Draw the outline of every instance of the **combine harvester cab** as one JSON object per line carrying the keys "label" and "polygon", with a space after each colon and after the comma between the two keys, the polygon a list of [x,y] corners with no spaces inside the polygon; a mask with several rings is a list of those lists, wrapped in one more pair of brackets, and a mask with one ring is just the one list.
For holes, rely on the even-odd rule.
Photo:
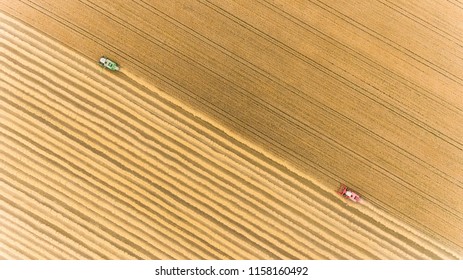
{"label": "combine harvester cab", "polygon": [[346,185],[342,184],[340,186],[340,190],[338,193],[344,197],[354,202],[358,203],[362,202],[362,198],[357,194],[348,188]]}
{"label": "combine harvester cab", "polygon": [[104,56],[102,56],[99,60],[99,64],[105,68],[106,68],[112,71],[119,71],[120,69],[117,63],[111,60]]}

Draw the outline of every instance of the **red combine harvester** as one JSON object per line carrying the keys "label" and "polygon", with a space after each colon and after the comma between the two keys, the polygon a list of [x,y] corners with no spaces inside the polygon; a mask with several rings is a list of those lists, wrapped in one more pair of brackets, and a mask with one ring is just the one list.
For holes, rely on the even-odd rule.
{"label": "red combine harvester", "polygon": [[346,185],[342,184],[339,186],[341,187],[339,192],[338,193],[340,194],[345,198],[349,199],[355,202],[361,202],[362,200],[360,196],[348,188]]}

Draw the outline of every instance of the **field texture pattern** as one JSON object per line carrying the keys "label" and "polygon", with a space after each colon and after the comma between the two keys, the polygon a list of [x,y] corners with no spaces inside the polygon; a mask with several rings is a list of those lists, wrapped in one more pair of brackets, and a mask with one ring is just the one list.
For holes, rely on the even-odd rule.
{"label": "field texture pattern", "polygon": [[[0,259],[463,259],[463,4],[456,1],[407,1],[403,0],[353,1],[241,1],[126,1],[118,0],[84,1],[0,1]],[[364,196],[364,204],[349,203],[335,193],[342,181]],[[97,59],[103,54],[121,63],[121,72],[111,72],[98,67]]]}

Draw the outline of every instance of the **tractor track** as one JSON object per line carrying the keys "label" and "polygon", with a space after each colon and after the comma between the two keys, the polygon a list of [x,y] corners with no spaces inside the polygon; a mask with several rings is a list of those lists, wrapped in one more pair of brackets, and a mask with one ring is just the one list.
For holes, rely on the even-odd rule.
{"label": "tractor track", "polygon": [[[283,52],[335,79],[334,85],[340,82],[362,92],[364,97],[373,98],[373,111],[403,123],[446,148],[440,153],[449,153],[449,163],[438,157],[426,160],[426,154],[409,147],[407,132],[399,132],[406,138],[397,145],[389,130],[380,130],[334,105],[326,106],[326,99],[307,95],[305,86],[291,80],[281,80],[279,72],[268,70],[258,59],[253,62],[235,50],[221,46],[178,21],[141,0],[146,13],[158,12],[164,20],[173,22],[187,32],[258,74],[239,85],[232,82],[245,74],[236,72],[228,77],[221,73],[222,69],[193,60],[185,48],[172,49],[151,34],[131,23],[132,31],[200,69],[198,78],[207,73],[230,86],[231,91],[269,114],[279,118],[277,125],[288,124],[288,143],[281,142],[281,136],[262,133],[271,123],[263,123],[260,128],[218,107],[215,100],[207,101],[220,114],[242,128],[236,130],[225,127],[206,111],[199,113],[196,106],[158,90],[137,73],[123,67],[121,72],[114,74],[99,70],[89,59],[34,30],[4,13],[0,13],[0,90],[1,146],[4,156],[1,160],[0,215],[7,221],[0,237],[0,257],[18,259],[118,259],[438,259],[461,258],[458,235],[463,217],[456,206],[463,190],[462,175],[454,171],[461,156],[460,130],[450,133],[425,121],[430,115],[422,117],[407,109],[413,103],[395,103],[381,92],[357,80],[343,82],[346,76],[323,62],[309,61],[305,52],[254,28],[258,22],[241,26],[281,48]],[[361,170],[370,170],[389,186],[383,195],[370,189],[360,190],[373,201],[364,205],[347,205],[325,184],[347,178],[348,165],[336,165],[337,152]],[[278,105],[276,96],[265,99],[253,93],[252,84],[255,78],[298,98]],[[461,119],[461,108],[450,93],[440,100],[425,88],[426,100]],[[400,202],[399,216],[386,214],[391,206],[383,197],[397,193],[416,196],[412,209]],[[417,54],[408,54],[458,85],[459,77]],[[230,14],[232,7],[219,7],[211,1],[200,1],[199,6],[214,10],[234,21],[240,21]],[[299,111],[309,103],[322,120],[319,124],[309,121]],[[423,86],[402,79],[399,73],[392,71],[382,78],[395,77],[412,91],[419,92]],[[117,20],[118,16],[90,1],[78,1],[98,13],[105,13]],[[331,122],[342,124],[335,133],[344,133],[347,143],[335,138],[334,132],[322,128]],[[446,188],[435,188],[436,198],[417,186],[454,185],[449,194]],[[307,138],[314,144],[312,152],[305,147],[296,153],[293,146]],[[299,167],[304,162],[316,171],[313,176]],[[371,182],[373,178],[359,177],[352,186]],[[71,27],[83,36],[90,39],[91,35],[81,27]],[[434,29],[436,36],[454,39],[450,34]],[[388,161],[377,150],[388,151],[395,162]],[[280,155],[282,151],[298,161],[292,163]],[[239,135],[243,129],[253,131],[252,137]],[[376,150],[360,146],[369,141],[376,146]],[[430,171],[428,176],[412,173],[419,169]],[[442,229],[455,220],[446,237]],[[289,12],[264,2],[282,14]],[[197,95],[180,82],[176,86]],[[41,7],[45,14],[52,15],[57,12]],[[32,7],[38,7],[35,1],[23,1]],[[253,137],[266,140],[260,143],[250,141]],[[376,63],[371,58],[363,57],[363,62]],[[262,143],[270,143],[269,149],[262,149]],[[302,20],[291,15],[290,19],[298,23]],[[146,71],[158,71],[145,64]],[[360,95],[357,102],[368,104]],[[441,220],[443,213],[448,217],[448,221]],[[327,169],[327,163],[333,164],[333,169]],[[209,90],[216,87],[212,81]],[[71,28],[70,20],[64,25]],[[104,41],[92,40],[101,45]]]}

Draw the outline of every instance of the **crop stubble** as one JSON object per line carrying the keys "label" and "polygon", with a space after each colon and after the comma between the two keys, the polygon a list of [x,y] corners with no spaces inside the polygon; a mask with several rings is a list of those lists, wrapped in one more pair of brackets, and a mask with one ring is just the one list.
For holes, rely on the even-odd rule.
{"label": "crop stubble", "polygon": [[[14,4],[2,3],[2,90],[2,170],[1,215],[8,226],[0,237],[3,258],[99,258],[460,258],[462,245],[462,140],[461,57],[460,27],[437,11],[450,8],[439,2],[433,11],[398,1],[360,2],[353,6],[339,2],[317,1],[292,3],[256,1],[217,2],[213,1],[156,3],[136,1],[131,5],[115,1],[68,1],[61,3],[23,1]],[[329,190],[335,189],[338,181],[347,182],[366,197],[369,203],[359,207],[346,205]],[[88,61],[104,53],[116,57],[123,67],[122,73],[114,74],[100,71]],[[74,49],[70,51],[7,15],[11,14]],[[157,84],[166,94],[151,87]]]}

